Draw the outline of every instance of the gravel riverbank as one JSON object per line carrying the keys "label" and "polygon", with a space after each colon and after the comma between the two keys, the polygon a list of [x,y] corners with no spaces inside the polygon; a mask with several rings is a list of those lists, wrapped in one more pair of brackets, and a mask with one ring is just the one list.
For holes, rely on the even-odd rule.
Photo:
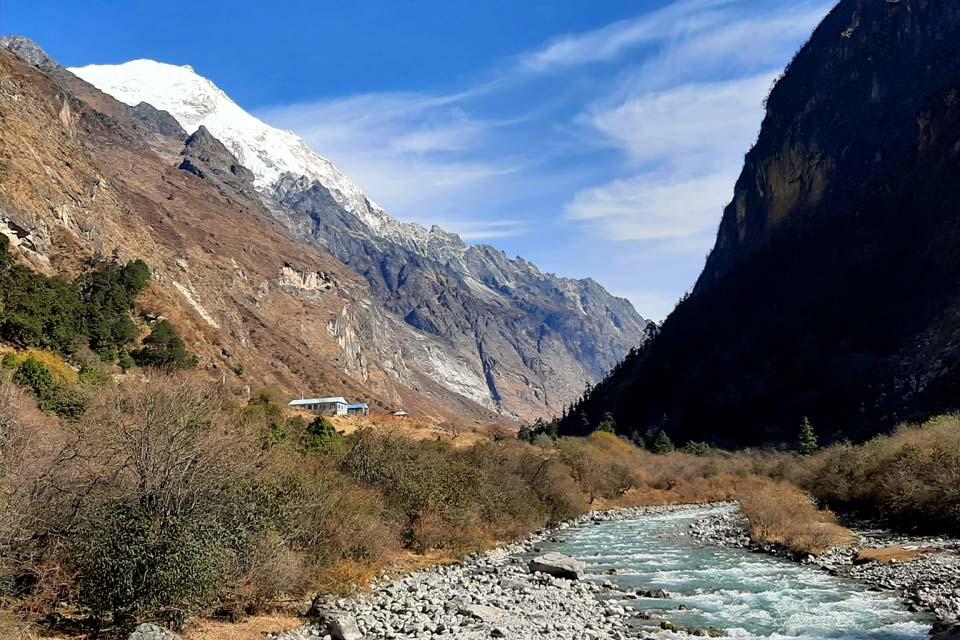
{"label": "gravel riverbank", "polygon": [[[941,537],[905,536],[874,528],[854,528],[858,541],[852,548],[836,549],[820,556],[807,556],[799,561],[821,567],[832,574],[856,580],[877,588],[900,592],[913,611],[931,611],[946,625],[957,625],[960,620],[960,540]],[[794,555],[776,547],[756,545],[747,534],[743,517],[737,511],[730,511],[699,520],[691,526],[691,535],[702,542],[788,556]],[[870,550],[895,550],[901,555],[918,555],[908,560],[878,561],[871,559]]]}
{"label": "gravel riverbank", "polygon": [[[573,521],[537,533],[520,542],[468,557],[456,565],[434,567],[377,585],[370,593],[326,603],[321,621],[294,631],[266,636],[272,640],[355,640],[450,637],[458,640],[543,638],[601,640],[619,640],[636,636],[638,620],[626,602],[651,593],[620,591],[612,582],[570,580],[528,570],[529,560],[538,554],[543,543],[557,541],[567,528],[592,522],[635,519],[647,516],[725,506],[730,509],[698,520],[690,526],[689,536],[704,543],[788,556],[774,547],[758,547],[746,533],[742,517],[731,503],[709,505],[653,507],[589,513]],[[900,591],[913,610],[929,610],[949,625],[960,615],[960,540],[894,536],[879,530],[860,530],[858,547],[800,559],[803,563],[816,565],[834,574],[864,582],[874,588]],[[857,554],[864,549],[883,549],[893,546],[925,553],[909,562],[861,562]],[[710,630],[690,630],[698,635],[708,635]]]}
{"label": "gravel riverbank", "polygon": [[[414,573],[400,580],[377,586],[370,595],[331,602],[325,609],[327,621],[337,621],[341,629],[333,633],[349,640],[364,638],[426,638],[445,637],[469,640],[503,637],[514,639],[550,637],[555,639],[616,640],[634,636],[628,630],[628,611],[619,601],[636,598],[639,594],[617,591],[613,584],[569,580],[529,571],[527,559],[538,552],[540,544],[553,538],[569,527],[594,521],[622,520],[692,509],[702,509],[702,506],[656,507],[589,513],[578,519],[538,533],[520,542],[468,557],[460,564],[435,567]],[[329,622],[309,625],[299,630],[270,636],[275,640],[306,640],[331,637]]]}

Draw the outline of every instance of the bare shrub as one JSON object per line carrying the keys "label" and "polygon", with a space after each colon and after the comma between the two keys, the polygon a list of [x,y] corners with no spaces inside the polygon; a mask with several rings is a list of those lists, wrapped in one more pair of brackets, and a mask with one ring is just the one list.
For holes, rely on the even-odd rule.
{"label": "bare shrub", "polygon": [[819,554],[834,547],[849,544],[852,539],[852,533],[838,525],[832,513],[817,509],[809,495],[791,485],[767,481],[761,481],[748,488],[742,487],[737,496],[743,513],[748,519],[751,536],[760,543],[781,545],[795,552]]}
{"label": "bare shrub", "polygon": [[931,531],[960,532],[960,418],[954,414],[934,418],[919,426],[902,425],[893,434],[877,437],[862,445],[841,444],[827,448],[811,459],[806,467],[795,473],[795,481],[808,489],[819,499],[837,508],[886,518],[894,526],[918,526]]}

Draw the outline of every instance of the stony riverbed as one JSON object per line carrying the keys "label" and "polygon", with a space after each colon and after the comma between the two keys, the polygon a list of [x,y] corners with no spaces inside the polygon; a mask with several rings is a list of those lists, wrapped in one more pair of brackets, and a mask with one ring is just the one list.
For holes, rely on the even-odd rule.
{"label": "stony riverbed", "polygon": [[[653,583],[657,573],[643,573],[643,561],[622,556],[624,566],[638,566],[639,574],[602,576],[595,559],[589,580],[568,580],[528,570],[529,559],[540,553],[566,546],[589,556],[588,547],[579,548],[570,541],[599,540],[601,556],[609,540],[629,538],[624,532],[636,531],[638,535],[650,536],[643,523],[671,520],[684,529],[663,540],[683,539],[688,547],[664,550],[674,561],[686,553],[714,545],[749,548],[732,505],[705,507],[658,507],[589,514],[572,523],[532,536],[528,540],[467,558],[462,564],[428,569],[377,587],[369,595],[326,603],[326,620],[299,630],[272,636],[275,640],[302,640],[316,638],[451,638],[463,639],[498,638],[616,639],[650,636],[672,630],[698,636],[725,635],[724,631],[704,624],[717,619],[734,628],[732,636],[759,637],[787,622],[755,622],[741,628],[735,606],[766,607],[777,616],[784,603],[729,599],[722,605],[733,609],[729,612],[711,611],[711,592],[728,594],[733,582],[675,599],[630,580],[643,575]],[[927,627],[915,621],[897,599],[881,594],[856,595],[857,587],[848,587],[825,575],[821,584],[814,576],[819,572],[779,560],[749,560],[748,570],[762,575],[767,569],[792,581],[787,602],[795,589],[808,589],[806,598],[832,593],[828,605],[839,615],[855,612],[847,622],[861,626],[864,638],[886,638],[882,625],[897,624],[898,638],[924,637]],[[738,550],[718,559],[717,570],[722,572],[748,557]],[[872,622],[856,611],[883,610]],[[824,560],[823,568],[839,573],[829,562],[841,563],[840,556]],[[656,568],[657,546],[645,548]],[[593,525],[619,521],[616,530]],[[803,621],[803,604],[794,620]],[[601,571],[618,574],[615,566]],[[713,573],[700,577],[713,581]],[[616,549],[608,557],[618,558]],[[760,583],[758,594],[767,587]],[[664,556],[665,567],[672,560]]]}
{"label": "stony riverbed", "polygon": [[[528,559],[540,550],[541,545],[557,538],[564,530],[592,521],[627,520],[694,507],[654,507],[588,514],[577,520],[532,536],[524,541],[466,558],[462,564],[430,568],[375,589],[369,597],[339,600],[328,608],[330,618],[356,625],[359,638],[422,638],[447,637],[468,640],[503,637],[512,639],[541,638],[597,640],[633,637],[626,623],[628,611],[611,597],[615,591],[611,585],[590,581],[574,581],[528,571]],[[274,636],[275,640],[304,640],[318,637],[330,638],[326,624],[320,624]],[[628,599],[638,594],[617,594]]]}

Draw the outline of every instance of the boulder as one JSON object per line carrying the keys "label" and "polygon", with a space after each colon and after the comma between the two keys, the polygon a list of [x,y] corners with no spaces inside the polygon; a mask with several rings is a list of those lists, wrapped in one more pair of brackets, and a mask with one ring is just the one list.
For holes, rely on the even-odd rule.
{"label": "boulder", "polygon": [[931,640],[960,640],[960,622],[954,620],[949,621],[944,621],[936,623],[931,630],[930,634]]}
{"label": "boulder", "polygon": [[466,604],[459,607],[458,612],[460,615],[472,617],[488,623],[500,620],[506,617],[508,613],[506,610],[491,606],[474,604]]}
{"label": "boulder", "polygon": [[129,637],[128,635],[128,640],[180,640],[179,636],[170,631],[151,623],[146,623],[138,625]]}
{"label": "boulder", "polygon": [[529,563],[528,567],[531,573],[535,572],[539,572],[551,575],[555,577],[573,580],[580,580],[583,576],[585,568],[585,564],[580,561],[565,555],[554,552],[550,552],[532,559]]}
{"label": "boulder", "polygon": [[360,631],[355,618],[348,615],[334,615],[328,622],[327,631],[334,640],[363,640],[363,635]]}

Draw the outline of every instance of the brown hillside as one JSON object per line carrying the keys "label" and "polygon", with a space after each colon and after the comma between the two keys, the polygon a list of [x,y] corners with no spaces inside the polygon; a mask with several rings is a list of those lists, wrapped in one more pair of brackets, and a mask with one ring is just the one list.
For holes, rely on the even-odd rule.
{"label": "brown hillside", "polygon": [[[233,388],[275,386],[289,394],[327,393],[365,401],[382,410],[402,407],[438,419],[494,419],[494,414],[430,381],[416,366],[420,355],[405,345],[417,343],[411,329],[373,303],[368,285],[329,254],[290,239],[270,218],[253,191],[211,176],[202,178],[180,168],[175,150],[183,147],[182,139],[155,131],[146,136],[144,126],[127,117],[127,108],[61,69],[47,75],[0,48],[0,230],[13,237],[18,258],[45,272],[73,272],[90,255],[117,252],[122,259],[143,258],[153,268],[155,281],[143,298],[144,313],[169,317],[201,360],[201,367]],[[242,363],[242,377],[233,372]]]}

